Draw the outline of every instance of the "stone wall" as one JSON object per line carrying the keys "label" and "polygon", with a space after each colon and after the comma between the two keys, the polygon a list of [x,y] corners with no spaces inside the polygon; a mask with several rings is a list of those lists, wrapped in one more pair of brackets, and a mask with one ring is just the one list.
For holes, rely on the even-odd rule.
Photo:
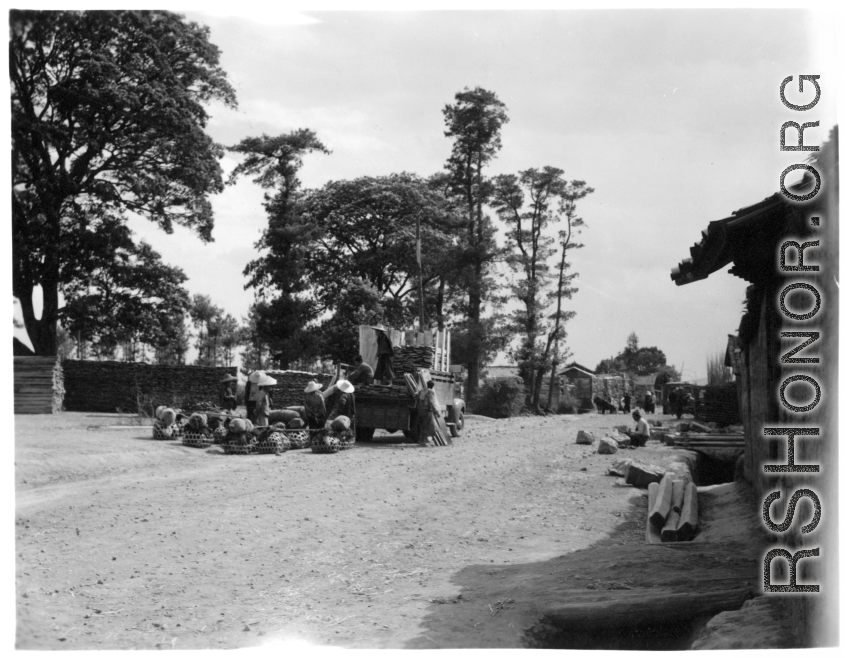
{"label": "stone wall", "polygon": [[89,361],[63,360],[65,394],[63,407],[66,411],[138,413],[140,405],[147,414],[160,404],[188,408],[200,402],[218,403],[221,379],[227,375],[236,375],[236,367],[171,366],[110,361]]}

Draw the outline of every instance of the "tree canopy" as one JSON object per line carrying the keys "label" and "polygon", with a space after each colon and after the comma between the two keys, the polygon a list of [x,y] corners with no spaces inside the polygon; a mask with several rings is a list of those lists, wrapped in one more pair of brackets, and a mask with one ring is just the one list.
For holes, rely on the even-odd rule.
{"label": "tree canopy", "polygon": [[[209,29],[165,11],[14,11],[10,13],[10,67],[12,114],[13,260],[13,295],[20,300],[26,328],[37,354],[55,354],[60,295],[88,269],[90,259],[109,261],[95,225],[101,220],[120,225],[128,211],[153,221],[170,233],[175,223],[194,229],[204,242],[212,239],[213,217],[208,195],[221,191],[223,184],[218,158],[223,152],[204,131],[208,118],[203,104],[216,99],[234,107],[235,94],[219,64],[219,49],[209,42]],[[42,318],[36,318],[32,300],[35,287],[43,288]]]}

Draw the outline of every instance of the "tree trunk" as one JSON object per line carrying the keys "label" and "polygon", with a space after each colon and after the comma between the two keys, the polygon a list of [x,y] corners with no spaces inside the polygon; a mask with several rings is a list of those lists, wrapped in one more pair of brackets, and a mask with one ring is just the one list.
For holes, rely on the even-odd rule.
{"label": "tree trunk", "polygon": [[553,393],[553,389],[555,381],[555,376],[558,363],[554,360],[551,367],[550,382],[550,386],[548,392],[547,407],[552,410],[553,406],[552,403]]}
{"label": "tree trunk", "polygon": [[444,331],[444,318],[443,311],[444,297],[446,281],[444,275],[439,278],[439,285],[436,300],[436,308],[437,326],[439,331]]}
{"label": "tree trunk", "polygon": [[[32,298],[32,290],[27,294],[19,297],[26,330],[36,356],[57,356],[58,289],[58,262],[55,262],[56,275],[50,277],[52,282],[45,279],[42,283],[43,302],[41,318],[36,320]],[[51,257],[51,261],[56,261],[56,257]],[[54,269],[53,262],[50,269]]]}
{"label": "tree trunk", "polygon": [[544,371],[544,367],[539,367],[536,372],[533,392],[532,405],[532,409],[534,413],[540,413],[540,397],[543,381]]}

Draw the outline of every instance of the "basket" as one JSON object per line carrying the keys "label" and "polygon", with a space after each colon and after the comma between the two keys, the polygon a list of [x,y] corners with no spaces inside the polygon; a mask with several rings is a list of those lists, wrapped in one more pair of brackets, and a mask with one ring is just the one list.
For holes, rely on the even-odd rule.
{"label": "basket", "polygon": [[170,440],[174,438],[173,425],[165,427],[160,421],[156,421],[153,426],[153,440]]}
{"label": "basket", "polygon": [[226,443],[223,444],[225,454],[239,454],[244,455],[253,453],[255,444],[251,434],[242,435],[236,434],[229,434]]}
{"label": "basket", "polygon": [[182,439],[182,444],[189,447],[202,448],[206,448],[213,444],[213,437],[198,433],[186,430]]}
{"label": "basket", "polygon": [[[346,450],[350,449],[354,446],[355,442],[355,435],[352,430],[348,429],[337,433],[337,437],[339,441],[339,450]],[[334,434],[331,431],[330,434]]]}
{"label": "basket", "polygon": [[213,430],[213,443],[218,445],[227,443],[227,428],[222,426]]}
{"label": "basket", "polygon": [[284,434],[287,438],[289,442],[289,449],[299,449],[309,447],[310,443],[309,432],[304,430],[286,430]]}
{"label": "basket", "polygon": [[262,454],[279,454],[288,450],[290,446],[288,438],[280,432],[273,432],[257,443],[255,447],[255,452]]}
{"label": "basket", "polygon": [[341,448],[341,443],[337,437],[333,435],[334,433],[328,432],[324,433],[322,432],[317,434],[312,439],[310,447],[313,453],[326,454],[337,453]]}

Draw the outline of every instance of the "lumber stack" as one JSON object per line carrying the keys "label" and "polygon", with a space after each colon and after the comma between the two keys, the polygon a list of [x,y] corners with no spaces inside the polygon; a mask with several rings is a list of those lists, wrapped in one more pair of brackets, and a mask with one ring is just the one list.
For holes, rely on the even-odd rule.
{"label": "lumber stack", "polygon": [[675,479],[668,473],[660,483],[651,483],[648,489],[647,543],[691,541],[696,533],[699,521],[699,511],[696,485],[692,482],[681,479]]}
{"label": "lumber stack", "polygon": [[89,361],[65,360],[62,364],[64,372],[65,409],[69,411],[100,412],[113,413],[119,410],[128,413],[136,413],[142,409],[150,415],[159,404],[177,408],[191,408],[204,401],[217,400],[220,386],[220,381],[225,375],[236,375],[236,367],[173,366],[109,361]]}
{"label": "lumber stack", "polygon": [[692,450],[703,449],[716,449],[743,450],[745,446],[744,435],[739,433],[681,433],[673,436],[673,447]]}
{"label": "lumber stack", "polygon": [[49,414],[61,411],[64,393],[62,367],[55,357],[39,357],[35,356],[25,357],[14,357],[14,414]]}
{"label": "lumber stack", "polygon": [[287,371],[267,371],[268,375],[276,380],[277,384],[267,389],[273,401],[273,408],[280,408],[303,405],[304,395],[304,390],[311,380],[323,384],[324,390],[332,379],[332,375],[302,371],[285,370]]}
{"label": "lumber stack", "polygon": [[358,386],[355,393],[357,403],[365,402],[372,403],[395,404],[397,403],[407,405],[412,404],[412,397],[405,379],[400,379],[401,383],[393,384],[389,385],[385,384],[377,384]]}
{"label": "lumber stack", "polygon": [[708,386],[695,388],[694,415],[696,419],[705,422],[714,422],[724,426],[740,423],[737,392],[735,386]]}
{"label": "lumber stack", "polygon": [[395,348],[395,354],[392,360],[392,368],[397,374],[408,373],[414,373],[419,369],[432,369],[435,364],[435,348],[425,345],[408,345],[399,348]]}

